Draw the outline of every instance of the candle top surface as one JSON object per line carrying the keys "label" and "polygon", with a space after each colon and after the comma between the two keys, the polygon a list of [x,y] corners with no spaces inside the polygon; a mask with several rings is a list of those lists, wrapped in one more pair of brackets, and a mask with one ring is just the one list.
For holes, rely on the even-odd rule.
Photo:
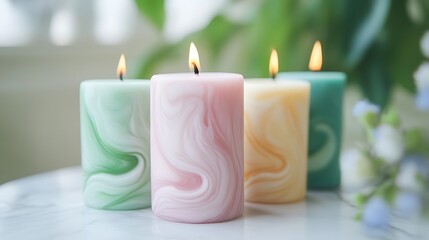
{"label": "candle top surface", "polygon": [[125,79],[121,81],[122,80],[116,79],[95,79],[91,80],[86,80],[80,83],[83,84],[91,84],[91,85],[95,84],[104,85],[119,85],[123,84],[130,85],[150,85],[150,80],[146,79]]}
{"label": "candle top surface", "polygon": [[318,71],[313,71],[315,72],[309,71],[303,71],[301,72],[282,72],[278,73],[276,79],[286,79],[284,78],[291,79],[314,80],[320,79],[327,80],[325,79],[336,80],[342,80],[346,79],[346,74],[343,72],[338,72]]}
{"label": "candle top surface", "polygon": [[309,88],[309,83],[305,81],[303,81],[296,79],[297,80],[292,79],[287,81],[280,81],[274,80],[270,78],[250,78],[246,79],[245,84],[247,86],[252,86],[260,88],[267,88],[265,87],[272,88],[272,87],[279,88]]}
{"label": "candle top surface", "polygon": [[305,82],[301,81],[302,80],[297,78],[295,79],[288,79],[288,81],[277,81],[277,79],[267,78],[246,78],[245,81],[246,84],[269,84],[289,85],[300,86],[304,86],[309,85]]}
{"label": "candle top surface", "polygon": [[205,72],[197,74],[191,73],[175,73],[159,74],[152,76],[151,80],[174,80],[178,81],[183,80],[183,81],[196,80],[203,80],[207,81],[207,80],[211,81],[211,80],[215,81],[224,80],[230,81],[231,80],[238,80],[236,79],[242,80],[243,76],[240,74],[233,73],[215,72]]}

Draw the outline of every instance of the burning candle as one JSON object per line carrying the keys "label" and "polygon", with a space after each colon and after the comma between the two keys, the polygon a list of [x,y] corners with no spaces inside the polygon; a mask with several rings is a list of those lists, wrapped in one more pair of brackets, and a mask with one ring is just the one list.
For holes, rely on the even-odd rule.
{"label": "burning candle", "polygon": [[343,94],[346,76],[343,72],[320,72],[322,65],[322,50],[320,42],[318,41],[314,44],[309,63],[309,69],[314,72],[295,72],[279,73],[277,79],[281,80],[298,79],[305,80],[311,84],[310,122],[309,129],[308,168],[308,188],[312,189],[335,188],[340,185],[340,180],[339,155],[341,147],[342,115]]}
{"label": "burning candle", "polygon": [[278,61],[277,52],[273,50],[270,60],[270,73],[273,79],[246,79],[245,86],[245,148],[244,156],[245,162],[245,197],[246,201],[262,203],[286,203],[299,201],[304,198],[306,191],[307,147],[307,137],[310,87],[308,83],[301,81],[275,81],[274,78],[278,70]]}
{"label": "burning candle", "polygon": [[150,207],[150,120],[149,116],[150,104],[150,85],[149,81],[123,79],[125,72],[125,60],[122,54],[118,67],[118,75],[121,80],[91,80],[82,82],[80,88],[81,136],[81,149],[82,165],[84,176],[84,200],[87,206],[95,208],[111,210],[129,210]]}
{"label": "burning candle", "polygon": [[191,43],[189,61],[189,65],[193,73],[185,73],[156,75],[152,77],[151,96],[151,136],[152,186],[152,208],[155,215],[162,219],[179,222],[196,223],[221,222],[241,216],[244,208],[243,199],[243,78],[240,74],[224,73],[207,73],[201,72],[197,49]]}

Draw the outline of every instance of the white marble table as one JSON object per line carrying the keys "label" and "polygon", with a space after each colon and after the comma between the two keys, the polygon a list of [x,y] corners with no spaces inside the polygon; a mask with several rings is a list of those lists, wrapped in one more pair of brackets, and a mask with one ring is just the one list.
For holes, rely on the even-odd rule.
{"label": "white marble table", "polygon": [[[288,205],[266,205],[246,203],[245,213],[243,217],[228,222],[215,224],[183,224],[164,221],[155,217],[149,209],[133,211],[106,211],[91,209],[84,206],[81,195],[81,169],[76,167],[63,169],[13,181],[0,186],[0,239],[135,239],[288,239],[366,239],[367,236],[361,224],[353,220],[355,209],[341,199],[336,192],[309,192],[305,201],[300,203]],[[391,230],[386,237],[390,239],[422,239],[429,238],[429,223],[420,221],[414,222],[406,220],[395,219]]]}

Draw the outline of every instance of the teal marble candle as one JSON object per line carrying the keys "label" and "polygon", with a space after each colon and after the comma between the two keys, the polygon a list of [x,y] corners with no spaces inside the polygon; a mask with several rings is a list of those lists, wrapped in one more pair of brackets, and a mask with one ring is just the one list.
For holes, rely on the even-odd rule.
{"label": "teal marble candle", "polygon": [[341,181],[340,177],[339,156],[341,147],[343,94],[346,77],[345,73],[337,72],[289,72],[287,73],[280,73],[276,76],[278,80],[294,80],[298,79],[307,81],[311,84],[309,131],[307,188],[312,189],[336,188],[340,186]]}
{"label": "teal marble candle", "polygon": [[150,189],[150,82],[141,80],[89,80],[81,83],[80,90],[81,134],[81,143],[82,165],[84,176],[84,200],[87,206],[94,208],[112,210],[129,210],[150,207],[151,202]]}

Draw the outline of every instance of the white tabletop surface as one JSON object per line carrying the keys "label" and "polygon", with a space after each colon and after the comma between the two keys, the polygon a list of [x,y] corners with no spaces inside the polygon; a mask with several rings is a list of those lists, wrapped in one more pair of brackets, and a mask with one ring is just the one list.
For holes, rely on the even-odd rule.
{"label": "white tabletop surface", "polygon": [[[353,220],[355,209],[341,198],[337,192],[308,192],[305,201],[299,203],[286,205],[267,205],[246,203],[243,217],[227,222],[214,224],[185,224],[169,222],[156,218],[149,209],[130,211],[106,211],[92,209],[84,206],[82,199],[82,181],[80,168],[76,167],[58,170],[13,181],[0,186],[0,239],[136,239],[270,239],[365,239],[369,238],[362,224]],[[395,217],[390,231],[384,238],[389,239],[429,239],[429,222],[418,220],[413,221],[401,219]]]}

